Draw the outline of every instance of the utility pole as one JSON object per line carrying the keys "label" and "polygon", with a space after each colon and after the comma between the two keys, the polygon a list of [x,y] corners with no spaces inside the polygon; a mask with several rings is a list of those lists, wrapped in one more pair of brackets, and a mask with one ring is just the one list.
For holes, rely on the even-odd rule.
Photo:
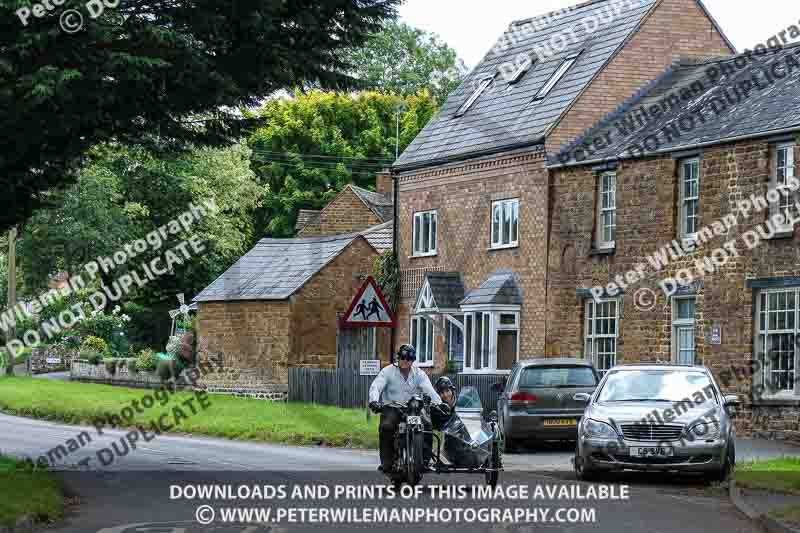
{"label": "utility pole", "polygon": [[[8,231],[8,284],[7,299],[8,309],[12,317],[14,312],[13,310],[17,303],[16,288],[16,252],[17,226],[15,226]],[[10,376],[14,376],[14,357],[7,349],[6,375]],[[16,328],[13,324],[8,331],[7,341],[13,340],[16,336]]]}

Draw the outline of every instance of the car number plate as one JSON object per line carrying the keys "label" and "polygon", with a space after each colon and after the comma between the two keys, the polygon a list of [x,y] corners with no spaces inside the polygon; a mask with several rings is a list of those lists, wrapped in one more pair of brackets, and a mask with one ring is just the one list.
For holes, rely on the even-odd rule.
{"label": "car number plate", "polygon": [[422,424],[422,420],[420,416],[408,416],[407,419],[407,423],[410,424]]}
{"label": "car number plate", "polygon": [[543,425],[551,427],[571,427],[577,425],[577,419],[550,419],[548,420],[544,420]]}
{"label": "car number plate", "polygon": [[669,447],[630,447],[630,456],[643,458],[652,457],[674,457],[674,449]]}

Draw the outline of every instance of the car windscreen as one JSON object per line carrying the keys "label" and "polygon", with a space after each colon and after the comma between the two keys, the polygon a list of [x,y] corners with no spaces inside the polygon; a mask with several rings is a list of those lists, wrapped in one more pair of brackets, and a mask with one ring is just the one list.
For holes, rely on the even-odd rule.
{"label": "car windscreen", "polygon": [[680,402],[689,401],[695,405],[710,404],[717,403],[716,393],[708,375],[702,372],[670,370],[623,370],[611,372],[601,390],[597,401],[602,402],[643,401],[657,401]]}
{"label": "car windscreen", "polygon": [[595,375],[592,369],[586,366],[563,366],[543,366],[529,367],[523,370],[519,382],[519,388],[565,388],[594,387],[597,383]]}

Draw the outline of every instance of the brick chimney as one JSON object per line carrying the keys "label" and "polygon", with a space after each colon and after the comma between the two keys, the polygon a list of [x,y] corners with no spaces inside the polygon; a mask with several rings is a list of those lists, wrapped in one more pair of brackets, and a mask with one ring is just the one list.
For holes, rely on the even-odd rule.
{"label": "brick chimney", "polygon": [[386,195],[390,198],[393,196],[393,183],[391,175],[387,169],[376,174],[376,192]]}

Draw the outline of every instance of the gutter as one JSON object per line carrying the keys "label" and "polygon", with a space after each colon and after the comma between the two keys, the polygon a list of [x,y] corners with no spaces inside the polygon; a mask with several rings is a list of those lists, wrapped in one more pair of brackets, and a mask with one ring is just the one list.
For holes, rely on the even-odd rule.
{"label": "gutter", "polygon": [[495,154],[544,144],[545,139],[541,136],[532,141],[526,141],[494,148],[462,154],[450,156],[438,159],[430,159],[414,163],[403,165],[392,165],[392,171],[393,176],[402,172],[406,172],[413,171],[425,168],[461,162],[472,159],[489,156]]}
{"label": "gutter", "polygon": [[677,152],[687,151],[716,145],[733,143],[743,140],[756,139],[800,131],[800,124],[791,127],[778,130],[773,130],[755,134],[749,134],[682,146],[662,149],[636,156],[613,156],[577,162],[571,162],[566,164],[558,163],[552,165],[546,164],[546,169],[555,169],[607,163],[617,161],[643,159],[650,156],[662,155]]}
{"label": "gutter", "polygon": [[[390,174],[392,178],[393,194],[393,238],[392,247],[395,258],[399,261],[399,252],[398,248],[399,234],[399,177],[398,172],[393,166],[390,170]],[[397,328],[392,328],[390,335],[390,364],[395,364],[395,350],[396,334]],[[399,314],[400,303],[398,299],[397,306],[397,313]],[[402,293],[402,285],[401,287],[401,295]]]}

